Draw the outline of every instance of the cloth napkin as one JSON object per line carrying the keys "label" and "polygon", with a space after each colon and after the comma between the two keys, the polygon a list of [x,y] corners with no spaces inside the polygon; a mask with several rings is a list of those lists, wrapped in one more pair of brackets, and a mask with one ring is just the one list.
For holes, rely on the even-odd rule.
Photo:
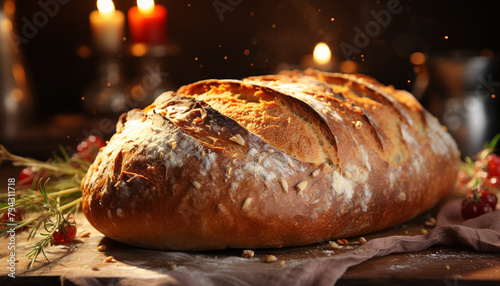
{"label": "cloth napkin", "polygon": [[87,276],[83,271],[68,271],[61,278],[62,285],[102,285],[110,283],[116,285],[134,285],[147,283],[149,285],[301,285],[334,285],[349,267],[359,264],[369,259],[395,253],[415,252],[424,250],[434,245],[448,246],[453,245],[467,246],[479,252],[500,252],[500,210],[488,213],[476,218],[464,221],[460,214],[461,204],[461,198],[449,202],[440,209],[437,218],[437,226],[425,235],[407,236],[392,236],[374,239],[350,252],[330,257],[318,258],[296,265],[287,266],[282,268],[253,270],[242,269],[238,271],[194,271],[188,272],[172,271],[162,277],[142,277],[107,278],[103,280],[98,277]]}

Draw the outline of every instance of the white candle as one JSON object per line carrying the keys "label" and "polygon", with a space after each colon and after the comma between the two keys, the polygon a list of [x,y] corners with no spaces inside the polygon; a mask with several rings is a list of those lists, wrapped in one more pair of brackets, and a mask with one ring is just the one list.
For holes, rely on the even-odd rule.
{"label": "white candle", "polygon": [[98,0],[97,3],[98,10],[92,11],[90,15],[90,23],[95,44],[103,51],[113,53],[119,51],[123,40],[124,32],[124,27],[125,17],[123,12],[115,10],[115,7],[112,0]]}

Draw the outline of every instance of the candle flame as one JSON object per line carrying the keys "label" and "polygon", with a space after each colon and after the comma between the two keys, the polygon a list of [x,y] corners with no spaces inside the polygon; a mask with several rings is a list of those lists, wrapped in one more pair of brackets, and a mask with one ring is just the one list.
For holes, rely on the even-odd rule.
{"label": "candle flame", "polygon": [[97,7],[99,12],[104,15],[109,16],[113,14],[115,10],[115,8],[114,4],[112,0],[98,0],[97,3]]}
{"label": "candle flame", "polygon": [[155,3],[154,0],[137,0],[137,5],[140,12],[145,14],[149,14],[153,12],[155,7]]}
{"label": "candle flame", "polygon": [[315,47],[313,54],[313,58],[316,64],[320,65],[324,65],[329,63],[331,59],[331,52],[327,44],[323,42],[319,42]]}

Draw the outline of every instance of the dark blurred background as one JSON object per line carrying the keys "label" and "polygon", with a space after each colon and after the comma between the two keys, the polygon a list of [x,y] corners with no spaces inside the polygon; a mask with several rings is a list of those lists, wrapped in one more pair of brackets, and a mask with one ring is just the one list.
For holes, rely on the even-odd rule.
{"label": "dark blurred background", "polygon": [[[499,131],[498,102],[494,91],[500,87],[497,58],[497,53],[500,49],[500,1],[404,1],[388,0],[342,1],[270,1],[230,0],[187,1],[155,0],[168,9],[168,40],[174,51],[157,59],[173,88],[206,78],[236,78],[277,72],[281,67],[305,68],[304,57],[310,55],[318,42],[326,42],[333,54],[331,71],[342,71],[342,62],[354,63],[355,71],[373,76],[380,82],[413,92],[433,113],[444,121],[450,121],[452,132],[459,139],[464,152],[474,152],[478,141],[483,141]],[[96,120],[100,115],[85,110],[83,97],[90,84],[96,80],[100,56],[93,47],[89,23],[89,13],[96,8],[96,0],[66,0],[61,2],[60,11],[26,43],[20,44],[28,85],[34,101],[34,109],[25,116],[33,118],[16,136],[2,139],[9,149],[39,156],[57,144],[74,145],[92,130],[103,130]],[[126,39],[123,52],[115,55],[123,65],[124,81],[130,81],[143,72],[137,58],[126,51],[131,42]],[[18,27],[23,27],[22,17],[31,20],[40,9],[39,1],[17,0],[16,5],[16,19]],[[117,10],[126,11],[137,3],[133,0],[114,1]],[[471,132],[476,121],[480,123],[485,120],[483,131],[472,144],[469,137],[478,135]],[[378,19],[374,15],[388,15],[379,11],[389,11],[390,19],[380,18],[378,27],[368,24]],[[104,137],[111,135],[109,130],[105,128]],[[106,115],[114,122],[118,116]],[[473,116],[478,112],[483,112],[479,119]],[[466,101],[471,95],[477,101]],[[360,38],[360,30],[368,39]],[[411,59],[416,52],[421,53]]]}

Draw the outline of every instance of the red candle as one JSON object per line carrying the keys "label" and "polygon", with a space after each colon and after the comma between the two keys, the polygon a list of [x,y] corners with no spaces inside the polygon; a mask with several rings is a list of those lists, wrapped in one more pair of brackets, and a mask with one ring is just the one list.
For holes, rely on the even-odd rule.
{"label": "red candle", "polygon": [[128,10],[128,16],[130,35],[133,42],[150,44],[155,45],[163,44],[166,42],[167,34],[167,27],[166,23],[167,19],[167,9],[161,5],[155,5],[154,0],[137,0],[137,5]]}

